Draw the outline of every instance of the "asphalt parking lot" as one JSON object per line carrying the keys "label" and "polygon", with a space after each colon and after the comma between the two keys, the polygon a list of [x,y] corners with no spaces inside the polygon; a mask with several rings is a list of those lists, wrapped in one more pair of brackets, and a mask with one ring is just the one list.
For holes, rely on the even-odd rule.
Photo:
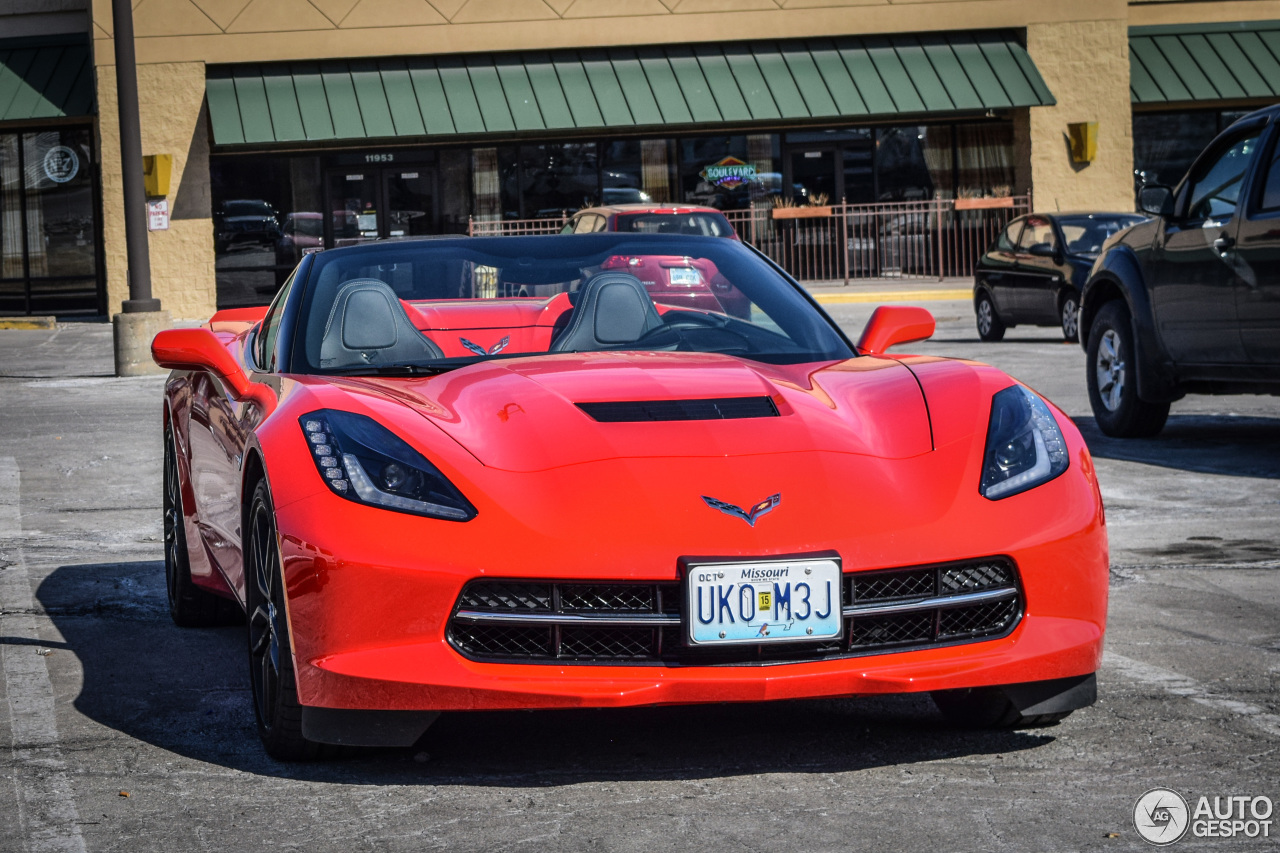
{"label": "asphalt parking lot", "polygon": [[[1196,397],[1175,404],[1167,429],[1154,440],[1108,440],[1094,427],[1085,393],[1083,352],[1052,329],[1013,329],[999,345],[978,342],[968,302],[932,301],[939,328],[933,340],[908,349],[992,362],[1047,395],[1074,418],[1093,449],[1106,502],[1113,562],[1107,655],[1099,678],[1100,702],[1052,728],[980,734],[948,729],[926,697],[603,711],[459,714],[445,717],[411,750],[365,751],[323,764],[285,765],[264,756],[253,727],[241,628],[181,630],[171,625],[165,607],[160,520],[160,378],[113,379],[109,325],[74,324],[51,331],[0,331],[0,652],[3,662],[0,714],[0,851],[372,850],[804,850],[1051,851],[1144,849],[1131,821],[1134,803],[1148,788],[1169,787],[1189,798],[1280,794],[1280,397]],[[1176,846],[1211,851],[1270,849],[1275,839],[1185,839]],[[855,336],[875,305],[857,302],[826,307]]]}

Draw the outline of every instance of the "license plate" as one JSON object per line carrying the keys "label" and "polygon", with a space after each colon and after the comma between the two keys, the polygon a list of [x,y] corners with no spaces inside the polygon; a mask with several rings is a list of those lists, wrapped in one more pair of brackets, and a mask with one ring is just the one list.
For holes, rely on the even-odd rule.
{"label": "license plate", "polygon": [[841,572],[838,564],[830,560],[807,560],[803,561],[693,565],[689,568],[686,579],[689,642],[698,645],[774,642],[831,638],[842,634]]}
{"label": "license plate", "polygon": [[669,273],[670,285],[696,286],[701,283],[701,277],[698,271],[692,268],[670,268]]}

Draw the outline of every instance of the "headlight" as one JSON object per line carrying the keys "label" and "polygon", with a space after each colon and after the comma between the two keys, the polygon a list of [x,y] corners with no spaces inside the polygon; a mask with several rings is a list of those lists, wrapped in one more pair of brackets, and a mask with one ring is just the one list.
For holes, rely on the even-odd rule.
{"label": "headlight", "polygon": [[335,410],[320,410],[303,416],[299,419],[318,471],[334,493],[353,501],[398,511],[448,520],[466,521],[476,516],[476,510],[434,465],[395,434],[367,416]]}
{"label": "headlight", "polygon": [[980,491],[983,496],[992,500],[1004,498],[1033,488],[1061,475],[1068,468],[1068,458],[1063,435],[1046,404],[1037,396],[1022,386],[1015,385],[999,392],[993,396]]}

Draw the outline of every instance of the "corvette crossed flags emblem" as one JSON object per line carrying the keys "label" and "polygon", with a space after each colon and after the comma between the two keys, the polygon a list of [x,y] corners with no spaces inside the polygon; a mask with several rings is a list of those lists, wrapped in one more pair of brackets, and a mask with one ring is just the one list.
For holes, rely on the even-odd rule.
{"label": "corvette crossed flags emblem", "polygon": [[484,356],[489,355],[495,355],[505,349],[511,339],[507,335],[486,351],[484,347],[471,341],[464,337],[459,338],[460,343],[470,351],[478,355]]}
{"label": "corvette crossed flags emblem", "polygon": [[780,504],[781,496],[777,493],[759,502],[745,510],[735,505],[707,496],[701,496],[703,501],[709,506],[727,515],[740,518],[753,527],[757,519],[770,512]]}

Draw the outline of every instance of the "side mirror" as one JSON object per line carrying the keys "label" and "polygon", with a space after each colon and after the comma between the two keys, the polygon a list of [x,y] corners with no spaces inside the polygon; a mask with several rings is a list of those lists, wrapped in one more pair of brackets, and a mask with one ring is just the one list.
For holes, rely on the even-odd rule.
{"label": "side mirror", "polygon": [[932,336],[936,327],[935,319],[929,311],[920,307],[897,306],[881,306],[876,308],[866,325],[857,345],[858,350],[866,354],[881,354],[894,345],[924,340]]}
{"label": "side mirror", "polygon": [[154,361],[162,368],[185,370],[204,370],[213,373],[228,386],[233,397],[240,401],[259,398],[266,389],[251,382],[240,365],[214,333],[206,328],[173,329],[160,332],[153,340],[151,350]]}
{"label": "side mirror", "polygon": [[1139,202],[1138,206],[1141,212],[1154,216],[1165,218],[1173,216],[1174,210],[1174,199],[1172,190],[1168,186],[1158,185],[1147,185],[1142,188],[1139,194]]}
{"label": "side mirror", "polygon": [[1052,258],[1057,254],[1056,250],[1052,244],[1046,243],[1039,243],[1033,245],[1028,249],[1028,253],[1033,256]]}

